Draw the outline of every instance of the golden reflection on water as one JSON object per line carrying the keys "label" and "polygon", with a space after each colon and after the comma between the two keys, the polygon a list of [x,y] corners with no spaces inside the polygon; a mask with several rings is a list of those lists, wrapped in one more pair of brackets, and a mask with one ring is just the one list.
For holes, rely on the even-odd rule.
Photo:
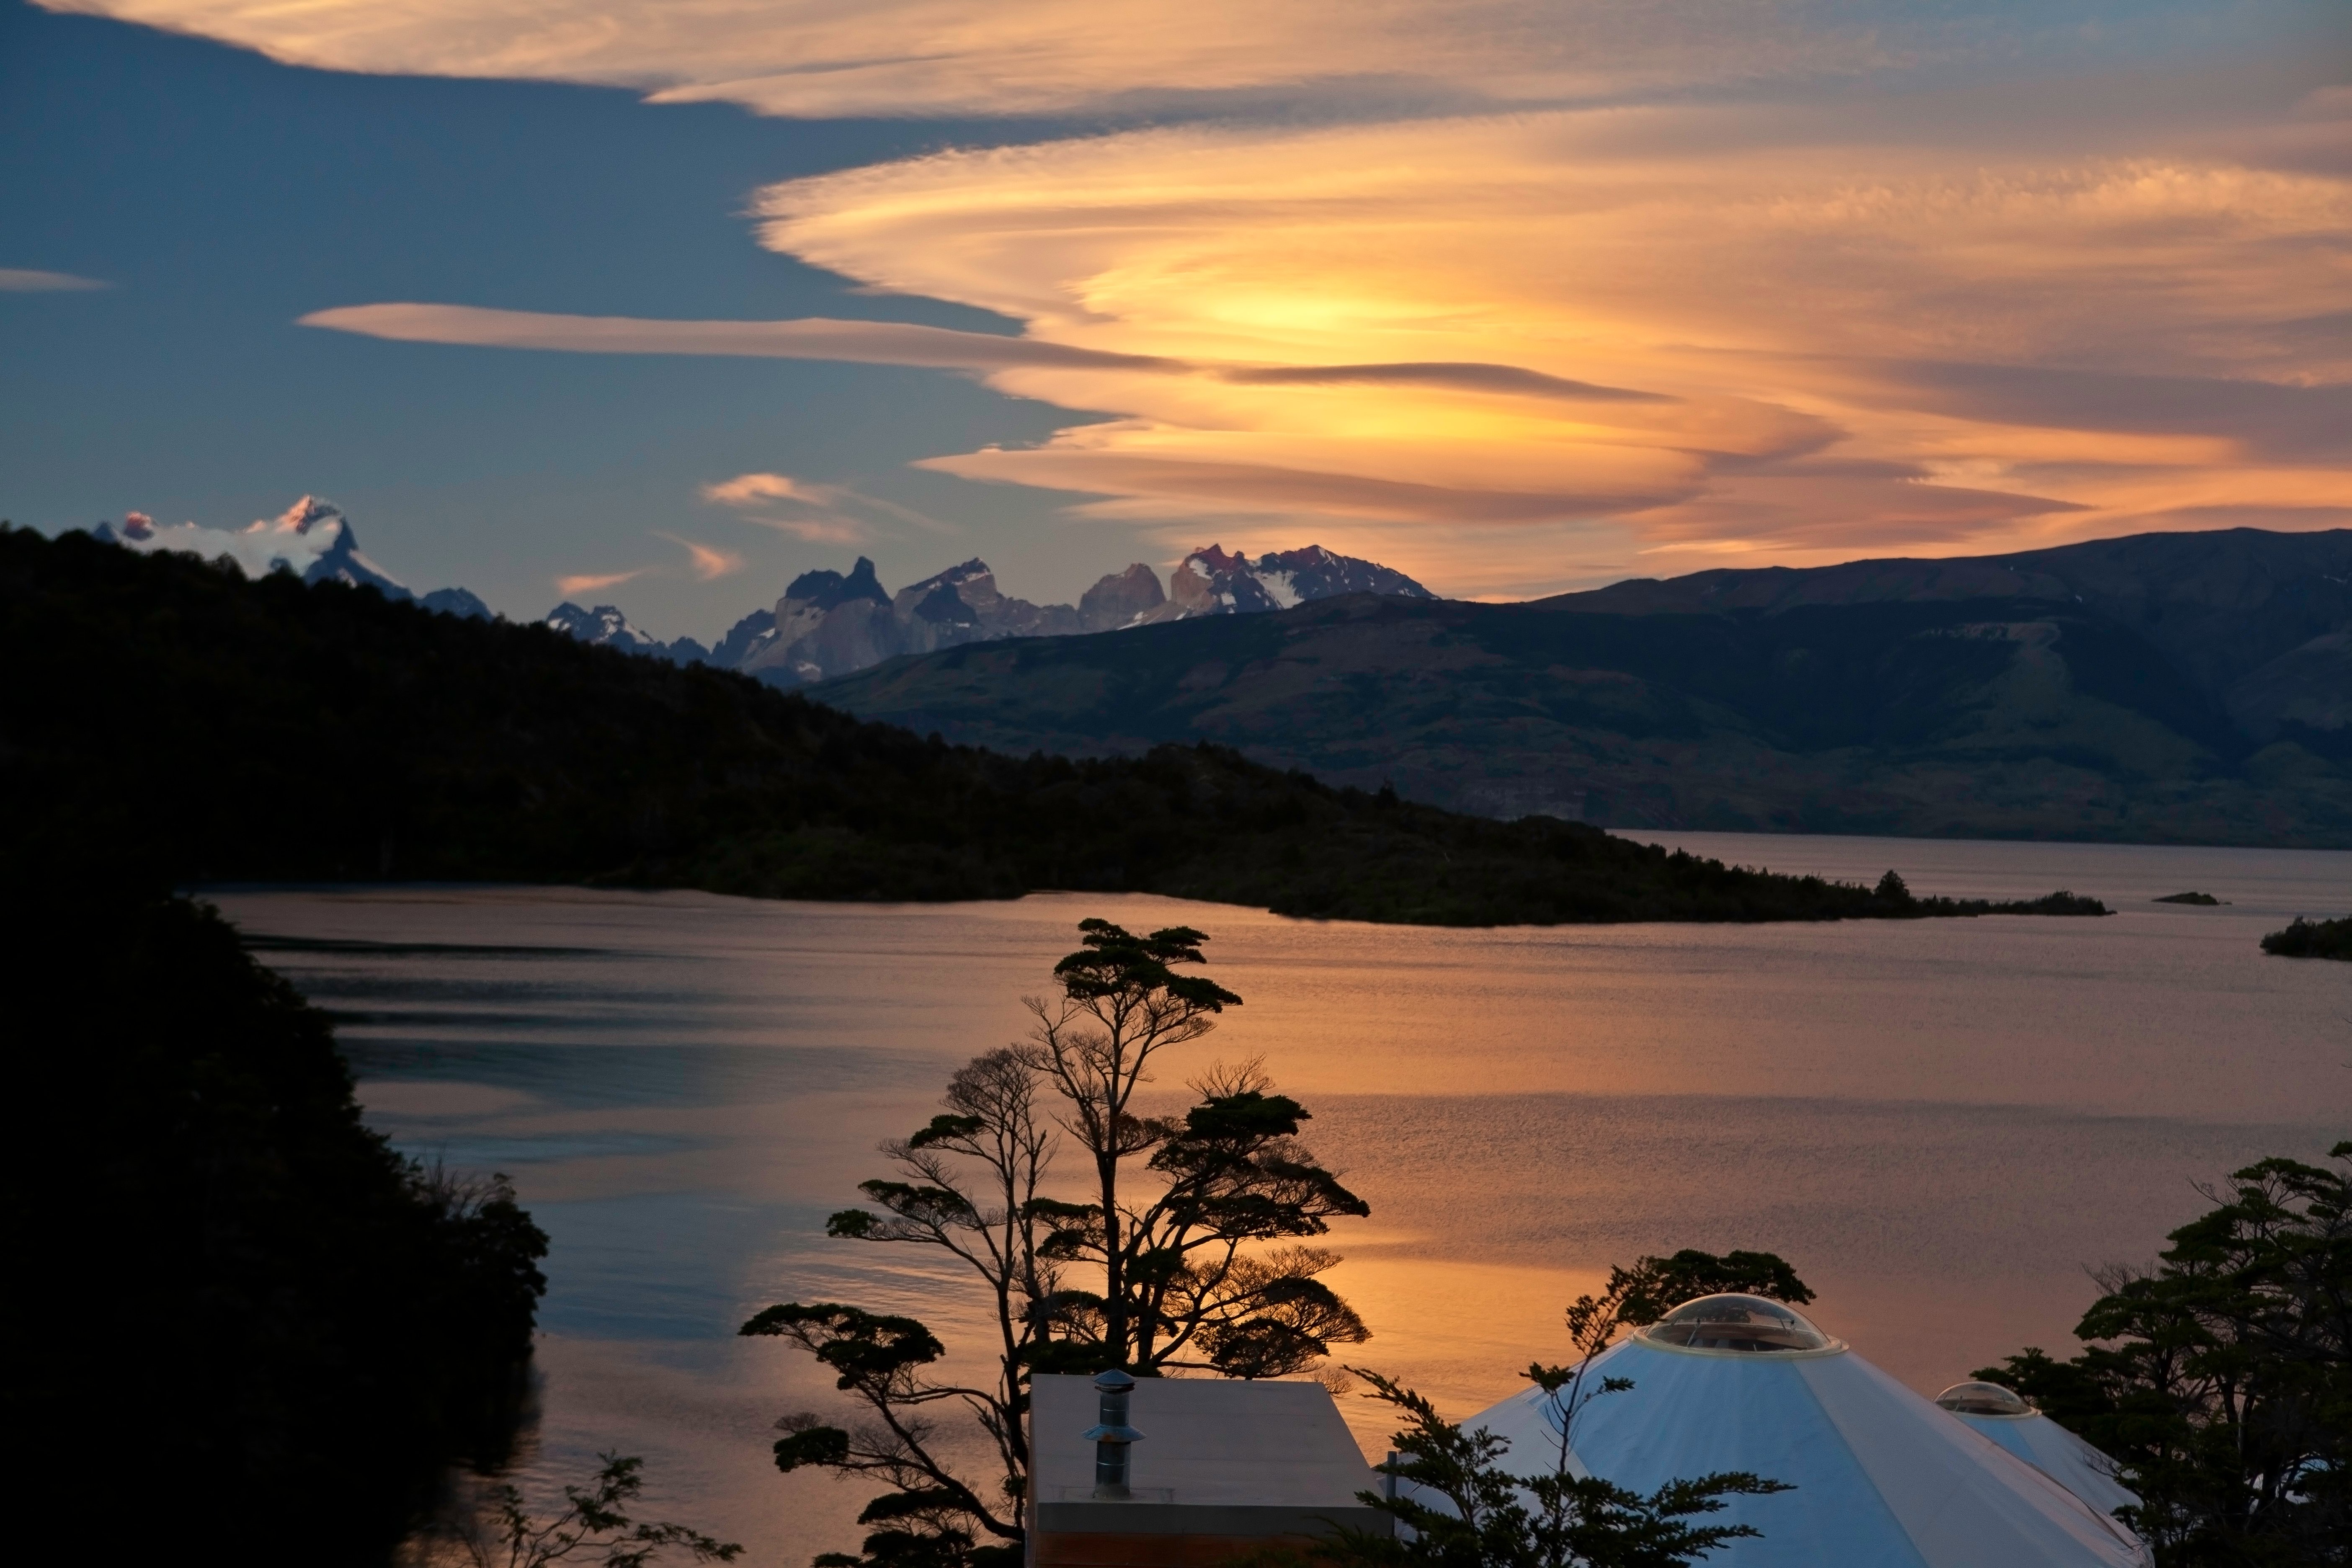
{"label": "golden reflection on water", "polygon": [[[853,1543],[859,1491],[768,1466],[771,1420],[833,1395],[776,1344],[731,1337],[750,1310],[795,1296],[912,1311],[970,1343],[978,1309],[919,1253],[824,1240],[823,1219],[881,1167],[873,1144],[926,1121],[947,1071],[1021,1031],[1020,994],[1041,986],[1081,915],[1206,928],[1218,977],[1248,999],[1212,1042],[1166,1064],[1168,1091],[1218,1057],[1255,1056],[1315,1112],[1308,1141],[1373,1206],[1328,1238],[1349,1258],[1333,1279],[1376,1331],[1349,1359],[1405,1376],[1461,1415],[1515,1390],[1517,1368],[1560,1354],[1559,1307],[1617,1260],[1685,1246],[1777,1249],[1819,1289],[1818,1321],[1924,1393],[2026,1342],[2058,1348],[2092,1291],[2084,1266],[2147,1258],[2201,1202],[2189,1184],[2270,1152],[2314,1156],[2352,1127],[2352,973],[2261,956],[2253,939],[2293,915],[2352,907],[2352,855],[1780,838],[1696,844],[1753,863],[1870,878],[1894,863],[1920,892],[2095,892],[2123,911],[2113,919],[1455,931],[1319,924],[1166,900],[1055,895],[986,906],[852,908],[561,889],[245,890],[216,899],[250,932],[395,945],[265,952],[316,999],[344,1011],[371,1119],[413,1150],[508,1172],[555,1238],[540,1360],[548,1384],[534,1478],[569,1479],[602,1447],[646,1454],[654,1505],[786,1563]],[[1385,1421],[1364,1400],[1340,1400],[1368,1452],[1384,1448]],[[2233,900],[2210,910],[2147,901],[2193,886]]]}

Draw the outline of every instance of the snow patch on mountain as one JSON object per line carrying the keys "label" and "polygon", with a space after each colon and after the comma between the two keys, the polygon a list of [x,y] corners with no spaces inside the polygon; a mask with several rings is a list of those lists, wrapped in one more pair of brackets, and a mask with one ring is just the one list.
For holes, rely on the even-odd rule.
{"label": "snow patch on mountain", "polygon": [[120,531],[102,522],[95,531],[98,537],[144,552],[165,551],[197,554],[208,560],[231,559],[251,578],[277,570],[289,570],[309,582],[332,580],[373,585],[394,597],[415,597],[412,592],[360,552],[348,521],[338,508],[321,499],[306,495],[278,518],[257,521],[243,530],[209,529],[191,521],[173,526],[158,526],[143,513],[129,512]]}
{"label": "snow patch on mountain", "polygon": [[618,607],[607,605],[586,610],[566,600],[551,610],[541,624],[583,642],[667,659],[678,664],[709,660],[709,650],[690,637],[667,644],[635,628]]}
{"label": "snow patch on mountain", "polygon": [[489,606],[467,590],[450,586],[420,596],[361,552],[353,530],[341,510],[322,499],[306,494],[279,517],[257,521],[242,530],[209,529],[191,521],[161,527],[143,512],[128,511],[121,527],[102,521],[91,531],[95,538],[144,553],[164,551],[195,554],[209,561],[229,560],[249,578],[284,570],[308,583],[332,582],[373,588],[388,598],[422,603],[426,608],[464,616],[490,617]]}

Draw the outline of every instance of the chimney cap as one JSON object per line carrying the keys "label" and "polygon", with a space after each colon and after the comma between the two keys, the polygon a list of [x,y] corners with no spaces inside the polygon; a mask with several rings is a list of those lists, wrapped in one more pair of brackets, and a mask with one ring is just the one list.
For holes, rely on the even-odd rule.
{"label": "chimney cap", "polygon": [[1106,1392],[1121,1392],[1131,1390],[1135,1385],[1136,1380],[1124,1371],[1118,1368],[1110,1368],[1098,1373],[1093,1380],[1094,1387]]}

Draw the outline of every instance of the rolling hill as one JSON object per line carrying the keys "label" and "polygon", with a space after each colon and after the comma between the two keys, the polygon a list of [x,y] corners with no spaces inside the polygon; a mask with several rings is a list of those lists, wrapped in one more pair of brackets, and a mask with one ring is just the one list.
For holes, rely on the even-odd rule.
{"label": "rolling hill", "polygon": [[1263,763],[1495,818],[1538,813],[1615,826],[2352,847],[2352,531],[2294,534],[2238,531],[2137,536],[2001,557],[1863,562],[1816,569],[1713,572],[1508,605],[1350,595],[1256,616],[1181,623],[1100,637],[991,643],[891,661],[814,689],[824,702],[969,744],[1076,755],[1132,754],[1169,742],[1212,741]]}

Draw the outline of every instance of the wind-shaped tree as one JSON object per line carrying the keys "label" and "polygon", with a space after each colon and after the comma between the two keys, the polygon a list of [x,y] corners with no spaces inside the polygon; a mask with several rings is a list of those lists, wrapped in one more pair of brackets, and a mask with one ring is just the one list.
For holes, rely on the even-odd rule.
{"label": "wind-shaped tree", "polygon": [[[1241,997],[1184,967],[1203,964],[1203,933],[1180,926],[1140,935],[1091,918],[1081,922],[1082,947],[1055,967],[1059,995],[1028,1002],[1037,1022],[1025,1043],[977,1057],[950,1080],[942,1114],[910,1137],[882,1145],[898,1173],[861,1185],[871,1206],[835,1214],[827,1230],[838,1238],[935,1247],[959,1261],[988,1291],[999,1336],[986,1384],[935,1381],[946,1347],[921,1321],[835,1303],[781,1303],[752,1317],[741,1332],[787,1338],[831,1369],[863,1413],[845,1427],[808,1413],[785,1417],[774,1455],[782,1470],[814,1466],[872,1478],[889,1488],[865,1509],[865,1557],[820,1557],[820,1564],[1007,1565],[1018,1556],[1030,1462],[1022,1422],[1032,1372],[1124,1369],[1147,1377],[1171,1366],[1255,1378],[1305,1371],[1338,1345],[1370,1338],[1359,1317],[1318,1278],[1339,1259],[1311,1242],[1333,1217],[1370,1212],[1297,1139],[1308,1112],[1274,1088],[1257,1064],[1213,1068],[1192,1084],[1198,1100],[1181,1117],[1149,1117],[1135,1103],[1160,1051],[1199,1041]],[[937,1411],[963,1412],[990,1437],[1000,1473],[992,1483],[971,1480],[948,1461]],[[1088,1156],[1087,1202],[1063,1201],[1044,1191],[1058,1143],[1056,1123]]]}

